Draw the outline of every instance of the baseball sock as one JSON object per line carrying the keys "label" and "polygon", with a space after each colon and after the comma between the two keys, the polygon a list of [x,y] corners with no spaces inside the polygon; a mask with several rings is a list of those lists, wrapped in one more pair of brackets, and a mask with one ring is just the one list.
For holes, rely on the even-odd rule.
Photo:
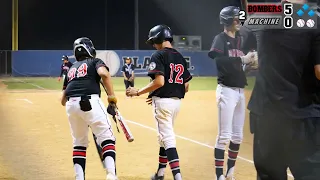
{"label": "baseball sock", "polygon": [[159,164],[157,174],[159,176],[164,176],[166,167],[168,161],[165,149],[163,148],[165,147],[160,147],[159,154]]}
{"label": "baseball sock", "polygon": [[110,140],[106,140],[101,143],[102,150],[103,162],[105,166],[108,173],[110,173],[114,175],[116,175],[116,167],[115,163],[116,159],[115,142],[116,141]]}
{"label": "baseball sock", "polygon": [[239,151],[240,145],[241,144],[236,144],[232,142],[230,142],[228,153],[227,171],[227,175],[232,175],[234,172],[234,168],[237,156]]}
{"label": "baseball sock", "polygon": [[76,180],[83,180],[85,179],[85,175],[86,157],[86,147],[80,146],[75,146],[73,150],[73,158],[74,168],[76,176]]}
{"label": "baseball sock", "polygon": [[179,159],[178,154],[176,148],[170,148],[166,150],[167,157],[169,162],[170,168],[171,168],[174,179],[175,180],[182,180],[182,177],[180,171]]}
{"label": "baseball sock", "polygon": [[223,176],[223,172],[224,158],[224,152],[226,151],[221,149],[215,148],[214,154],[215,158],[215,161],[216,175],[218,179],[222,174]]}

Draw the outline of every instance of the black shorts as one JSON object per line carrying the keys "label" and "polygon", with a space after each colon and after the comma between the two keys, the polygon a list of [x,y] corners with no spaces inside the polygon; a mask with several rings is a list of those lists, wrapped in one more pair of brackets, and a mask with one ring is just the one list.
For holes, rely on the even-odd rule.
{"label": "black shorts", "polygon": [[134,80],[130,81],[126,80],[124,80],[125,88],[127,89],[130,85],[130,87],[134,87]]}
{"label": "black shorts", "polygon": [[282,115],[278,115],[273,112],[266,112],[265,115],[257,115],[250,113],[250,126],[251,130],[254,134],[254,161],[258,176],[258,179],[263,180],[287,180],[287,168],[290,168],[291,171],[296,180],[308,179],[309,180],[320,180],[320,118],[294,119],[289,118]]}

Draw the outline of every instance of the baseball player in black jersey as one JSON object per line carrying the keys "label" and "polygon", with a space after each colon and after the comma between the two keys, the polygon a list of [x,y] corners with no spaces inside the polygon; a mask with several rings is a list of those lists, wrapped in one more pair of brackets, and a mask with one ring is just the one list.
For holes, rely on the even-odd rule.
{"label": "baseball player in black jersey", "polygon": [[61,100],[61,105],[66,106],[66,110],[68,117],[73,139],[73,158],[74,168],[77,180],[85,180],[86,151],[88,144],[88,135],[89,125],[92,131],[96,136],[98,144],[101,144],[103,159],[103,164],[107,171],[107,180],[117,180],[115,167],[115,159],[116,155],[115,150],[115,137],[112,131],[110,120],[108,118],[106,109],[101,99],[100,79],[106,88],[108,93],[108,99],[109,105],[114,105],[118,102],[114,93],[110,75],[108,71],[108,68],[102,60],[95,58],[96,52],[93,44],[89,38],[80,38],[74,41],[74,54],[77,61],[73,65],[69,70],[64,82],[63,93]]}
{"label": "baseball player in black jersey", "polygon": [[165,25],[157,25],[150,30],[147,42],[158,50],[151,56],[151,60],[148,69],[148,76],[150,76],[152,80],[148,85],[140,89],[136,89],[131,87],[127,88],[127,96],[138,96],[146,93],[151,92],[148,97],[147,103],[153,105],[154,117],[157,125],[158,133],[158,138],[160,146],[159,155],[159,164],[157,172],[151,177],[151,180],[164,180],[164,173],[168,161],[171,168],[174,180],[181,180],[182,178],[180,170],[179,159],[176,147],[176,141],[173,127],[174,121],[179,111],[182,97],[183,98],[188,90],[189,84],[188,82],[193,78],[187,68],[187,64],[185,59],[177,50],[173,49],[171,43],[173,40],[171,29]]}
{"label": "baseball player in black jersey", "polygon": [[66,76],[68,71],[73,64],[69,61],[68,56],[64,55],[62,58],[63,64],[61,66],[61,70],[58,80],[59,81],[60,81],[62,76],[63,80],[63,82]]}
{"label": "baseball player in black jersey", "polygon": [[[241,25],[238,18],[240,9],[231,5],[222,9],[220,13],[220,20],[224,27],[224,31],[214,37],[211,49],[208,56],[216,61],[218,73],[218,85],[216,91],[216,96],[218,107],[218,133],[215,146],[215,151],[214,153],[215,157],[216,175],[218,180],[230,179],[230,180],[234,178],[234,171],[235,163],[243,137],[243,129],[245,118],[245,101],[244,88],[247,84],[246,75],[245,70],[254,65],[253,63],[257,61],[257,52],[248,52],[245,56],[241,37],[238,33]],[[226,146],[229,143],[227,170],[226,177],[223,173],[224,159],[224,154]]]}
{"label": "baseball player in black jersey", "polygon": [[[253,34],[256,40],[259,59],[259,70],[257,74],[255,85],[248,106],[250,113],[251,130],[254,134],[254,161],[259,180],[282,180],[287,179],[287,169],[288,167],[296,180],[320,180],[320,174],[320,82],[317,78],[317,71],[320,64],[320,27],[318,22],[318,29],[303,30],[289,29],[284,30],[276,29],[250,29],[250,27],[243,27],[243,30]],[[301,4],[307,2],[299,0]],[[291,3],[296,1],[290,0]],[[317,21],[320,22],[319,16]]]}
{"label": "baseball player in black jersey", "polygon": [[128,56],[125,61],[125,63],[123,67],[122,68],[121,72],[123,73],[125,88],[127,89],[129,87],[134,87],[134,71],[135,67],[133,63],[132,65],[132,61]]}

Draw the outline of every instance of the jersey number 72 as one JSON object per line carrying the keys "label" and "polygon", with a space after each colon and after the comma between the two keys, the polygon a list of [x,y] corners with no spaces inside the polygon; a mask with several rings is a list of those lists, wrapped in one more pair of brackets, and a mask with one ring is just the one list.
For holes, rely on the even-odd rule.
{"label": "jersey number 72", "polygon": [[68,72],[68,81],[70,81],[76,77],[77,75],[77,78],[83,77],[87,75],[87,69],[88,67],[86,63],[81,64],[78,68],[71,68]]}
{"label": "jersey number 72", "polygon": [[[181,64],[176,64],[170,63],[170,79],[168,80],[170,84],[171,83],[183,84],[183,78],[180,77],[183,75],[184,71],[184,66]],[[173,81],[174,72],[176,72],[177,73]]]}

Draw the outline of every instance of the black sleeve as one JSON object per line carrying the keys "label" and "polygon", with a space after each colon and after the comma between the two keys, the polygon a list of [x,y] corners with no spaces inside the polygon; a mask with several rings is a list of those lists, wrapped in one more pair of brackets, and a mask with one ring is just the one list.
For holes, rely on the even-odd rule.
{"label": "black sleeve", "polygon": [[66,78],[65,76],[62,90],[65,90],[67,88],[68,82],[68,75],[66,75]]}
{"label": "black sleeve", "polygon": [[218,56],[223,55],[225,53],[224,50],[225,42],[222,37],[220,33],[219,35],[215,36],[215,38],[213,40],[210,51],[208,54],[209,57],[213,59]]}
{"label": "black sleeve", "polygon": [[125,72],[125,65],[124,65],[121,70],[121,72]]}
{"label": "black sleeve", "polygon": [[59,76],[60,78],[63,74],[63,65],[61,65],[60,69],[61,67],[61,71]]}
{"label": "black sleeve", "polygon": [[97,71],[99,67],[106,67],[106,68],[109,72],[109,69],[101,59],[96,59],[96,62],[95,67]]}
{"label": "black sleeve", "polygon": [[136,70],[135,69],[135,65],[133,63],[131,66],[132,71]]}
{"label": "black sleeve", "polygon": [[149,76],[154,79],[156,74],[164,75],[164,68],[163,61],[163,57],[160,53],[156,52],[151,56],[151,58],[150,63],[148,69],[148,76]]}

